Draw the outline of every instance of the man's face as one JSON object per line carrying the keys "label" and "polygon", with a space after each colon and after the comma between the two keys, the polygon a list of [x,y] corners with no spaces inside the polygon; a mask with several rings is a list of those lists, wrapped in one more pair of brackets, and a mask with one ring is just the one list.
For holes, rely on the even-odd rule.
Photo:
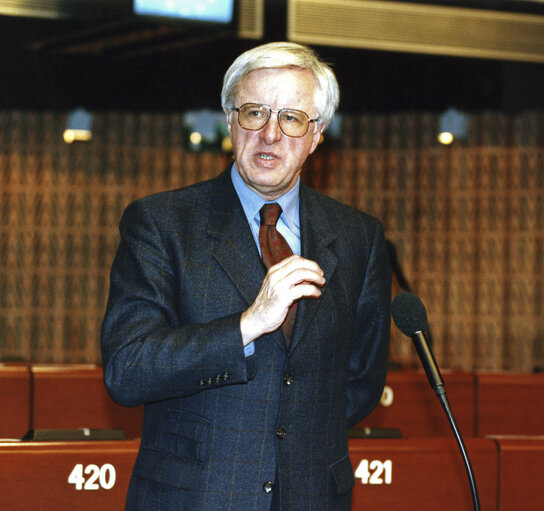
{"label": "man's face", "polygon": [[234,111],[227,118],[228,127],[232,140],[237,167],[242,178],[249,187],[267,200],[273,200],[289,191],[295,184],[305,160],[316,148],[323,128],[315,129],[315,123],[310,123],[306,134],[298,138],[285,135],[280,129],[277,111],[284,108],[300,110],[306,113],[313,120],[317,115],[314,99],[316,84],[311,71],[297,68],[273,68],[252,71],[240,82],[234,106],[239,107],[247,103],[268,105],[273,111],[267,123],[261,130],[253,131],[242,128],[238,122],[238,112]]}

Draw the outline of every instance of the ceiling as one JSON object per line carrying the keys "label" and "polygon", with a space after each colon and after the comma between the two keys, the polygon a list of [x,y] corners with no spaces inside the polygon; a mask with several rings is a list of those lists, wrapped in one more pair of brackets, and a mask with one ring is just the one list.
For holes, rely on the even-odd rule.
{"label": "ceiling", "polygon": [[[197,29],[162,21],[142,20],[129,16],[94,19],[57,19],[0,15],[0,109],[46,109],[63,110],[82,105],[91,110],[181,110],[204,107],[220,109],[219,95],[222,77],[227,67],[240,52],[264,41],[284,38],[282,23],[274,24],[260,40],[241,39],[233,32],[201,27]],[[339,79],[342,93],[341,111],[443,110],[449,106],[470,110],[544,108],[544,64],[351,49],[318,45],[317,52],[333,65]],[[276,14],[267,10],[267,21]]]}

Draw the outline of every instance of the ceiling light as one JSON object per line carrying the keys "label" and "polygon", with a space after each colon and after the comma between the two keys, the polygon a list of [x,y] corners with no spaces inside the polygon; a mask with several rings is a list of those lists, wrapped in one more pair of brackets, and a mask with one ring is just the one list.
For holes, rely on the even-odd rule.
{"label": "ceiling light", "polygon": [[450,108],[441,115],[439,122],[439,126],[437,138],[440,143],[446,145],[450,145],[456,140],[465,140],[468,136],[468,120],[465,114],[453,108]]}
{"label": "ceiling light", "polygon": [[69,113],[67,120],[66,127],[63,133],[63,138],[66,143],[72,143],[75,141],[89,141],[92,137],[92,126],[93,118],[91,113],[82,108],[79,108]]}

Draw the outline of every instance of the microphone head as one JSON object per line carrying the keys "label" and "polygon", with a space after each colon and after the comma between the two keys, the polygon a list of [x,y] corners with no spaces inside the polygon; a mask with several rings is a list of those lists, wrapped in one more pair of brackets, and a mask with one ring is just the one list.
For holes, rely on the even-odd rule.
{"label": "microphone head", "polygon": [[394,322],[401,332],[410,337],[417,332],[426,330],[428,325],[425,307],[419,297],[413,293],[409,292],[404,292],[396,295],[392,303],[392,314]]}

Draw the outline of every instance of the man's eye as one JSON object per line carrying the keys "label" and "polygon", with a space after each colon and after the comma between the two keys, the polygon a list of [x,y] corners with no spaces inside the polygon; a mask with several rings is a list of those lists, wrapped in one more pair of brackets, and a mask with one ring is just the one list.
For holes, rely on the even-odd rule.
{"label": "man's eye", "polygon": [[283,120],[288,123],[295,124],[301,123],[303,122],[302,117],[296,114],[287,112],[283,114]]}
{"label": "man's eye", "polygon": [[248,117],[259,118],[265,116],[265,112],[264,112],[261,110],[257,109],[247,110],[246,114]]}

